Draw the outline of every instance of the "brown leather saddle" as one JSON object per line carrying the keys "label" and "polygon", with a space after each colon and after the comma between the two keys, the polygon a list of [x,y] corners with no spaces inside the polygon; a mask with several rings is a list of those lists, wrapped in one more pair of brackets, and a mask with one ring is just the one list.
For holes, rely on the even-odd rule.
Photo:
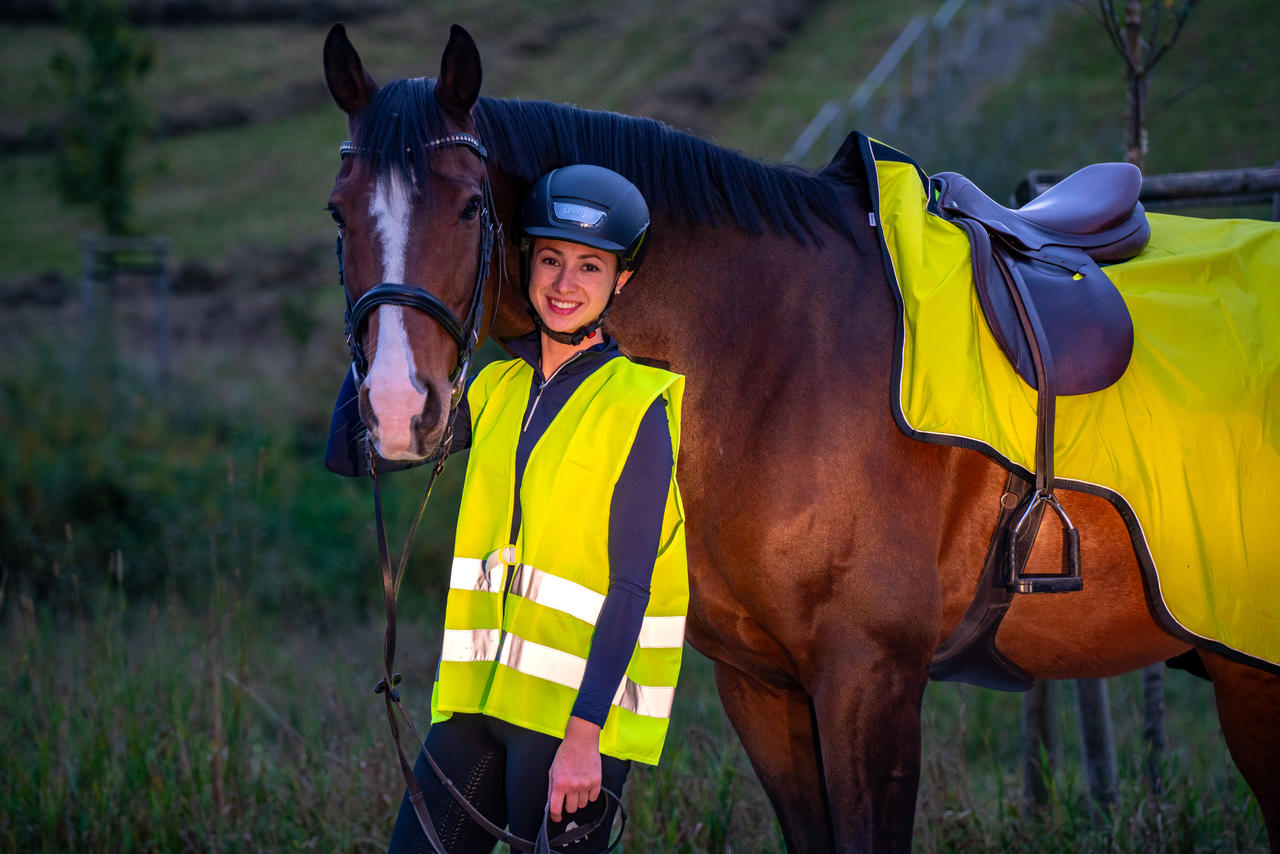
{"label": "brown leather saddle", "polygon": [[[1142,182],[1141,172],[1129,163],[1103,163],[1084,167],[1021,208],[1011,210],[989,198],[968,179],[950,171],[930,177],[931,209],[958,225],[970,237],[975,288],[985,317],[998,343],[1021,377],[1038,392],[1034,485],[1011,473],[975,598],[955,632],[936,650],[929,674],[936,679],[956,679],[1007,690],[1023,690],[1031,679],[996,650],[995,635],[1013,592],[1071,592],[1081,589],[1079,534],[1054,495],[1053,434],[1056,396],[1100,391],[1117,381],[1127,368],[1133,350],[1133,326],[1125,302],[1100,265],[1136,257],[1150,239],[1150,226],[1138,198]],[[1063,527],[1063,557],[1061,573],[1031,575],[1023,572],[1046,508],[1055,511]]]}
{"label": "brown leather saddle", "polygon": [[[967,178],[954,172],[942,172],[929,179],[941,214],[965,230],[971,239],[975,285],[984,314],[997,341],[1017,371],[1034,388],[1041,388],[1035,371],[1035,351],[1039,349],[1048,373],[1049,391],[1056,396],[1095,392],[1113,384],[1126,370],[1133,346],[1133,328],[1125,302],[1099,265],[1134,258],[1146,245],[1151,231],[1138,197],[1142,181],[1141,172],[1130,163],[1100,163],[1080,169],[1020,209],[1012,210],[992,200]],[[1018,303],[1024,304],[1029,324],[1023,321]]]}

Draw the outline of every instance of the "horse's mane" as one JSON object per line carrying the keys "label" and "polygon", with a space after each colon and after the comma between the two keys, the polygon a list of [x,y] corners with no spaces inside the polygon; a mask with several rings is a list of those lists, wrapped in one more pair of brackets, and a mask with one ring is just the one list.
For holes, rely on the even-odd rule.
{"label": "horse's mane", "polygon": [[[852,229],[831,184],[817,175],[787,165],[769,165],[669,127],[656,120],[539,101],[480,98],[474,111],[477,133],[489,152],[490,160],[518,178],[531,183],[551,169],[574,163],[588,163],[616,170],[637,185],[652,209],[665,212],[682,221],[714,225],[726,220],[749,233],[760,233],[767,227],[803,241],[819,242],[814,217],[847,236]],[[362,116],[355,144],[373,160],[376,169],[422,174],[431,167],[425,143],[449,133],[434,98],[434,80],[414,78],[394,81],[381,88]]]}

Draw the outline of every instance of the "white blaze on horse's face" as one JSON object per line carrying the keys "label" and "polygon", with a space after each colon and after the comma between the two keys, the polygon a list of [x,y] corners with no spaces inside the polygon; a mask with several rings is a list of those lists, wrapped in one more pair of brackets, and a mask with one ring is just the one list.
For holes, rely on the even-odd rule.
{"label": "white blaze on horse's face", "polygon": [[[427,402],[427,389],[420,383],[404,320],[405,309],[397,305],[380,305],[377,309],[378,330],[374,357],[365,380],[369,403],[377,425],[374,436],[378,452],[385,460],[418,459],[422,453],[415,450],[415,428]],[[404,283],[405,279],[409,233],[413,212],[411,187],[402,176],[393,173],[378,181],[368,209],[381,247],[382,281]]]}

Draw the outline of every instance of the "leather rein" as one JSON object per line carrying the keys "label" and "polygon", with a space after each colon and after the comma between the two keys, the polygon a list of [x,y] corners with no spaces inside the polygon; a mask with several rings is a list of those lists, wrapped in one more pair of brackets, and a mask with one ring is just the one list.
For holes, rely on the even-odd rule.
{"label": "leather rein", "polygon": [[[536,841],[519,837],[490,821],[469,802],[430,755],[411,717],[400,702],[401,674],[394,672],[397,630],[396,603],[410,548],[437,478],[441,474],[451,445],[456,416],[483,322],[485,290],[495,244],[499,246],[500,261],[506,260],[501,248],[503,231],[495,212],[487,165],[482,183],[481,230],[476,279],[467,315],[460,321],[438,297],[421,288],[394,282],[381,282],[353,302],[345,282],[342,233],[337,238],[339,281],[346,299],[345,334],[358,384],[363,382],[369,366],[360,337],[369,314],[379,305],[398,305],[420,310],[437,322],[455,342],[459,354],[450,378],[451,388],[450,408],[433,470],[405,540],[397,567],[393,574],[383,514],[376,451],[366,438],[366,452],[373,489],[375,525],[386,618],[383,653],[383,671],[374,691],[383,696],[386,714],[410,802],[419,824],[435,854],[448,854],[426,807],[424,796],[401,744],[397,712],[421,748],[421,752],[442,785],[471,818],[486,832],[515,850],[539,854],[582,839],[597,830],[609,814],[607,809],[599,818],[548,840],[546,812]],[[454,146],[467,147],[487,164],[487,151],[476,136],[457,132],[424,143],[426,149]],[[361,154],[362,150],[348,141],[339,146],[341,158]],[[604,795],[618,802],[617,794],[602,788]],[[504,263],[498,285],[498,297],[506,272]],[[612,850],[621,839],[621,830],[606,851]],[[625,813],[617,803],[625,827]]]}

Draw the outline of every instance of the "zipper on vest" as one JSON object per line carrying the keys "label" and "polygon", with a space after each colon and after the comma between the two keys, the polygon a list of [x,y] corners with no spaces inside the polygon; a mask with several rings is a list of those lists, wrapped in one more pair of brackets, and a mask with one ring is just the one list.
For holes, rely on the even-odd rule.
{"label": "zipper on vest", "polygon": [[579,351],[572,356],[558,367],[554,372],[541,383],[527,417],[522,427],[521,432],[526,432],[539,403],[544,390],[559,373],[568,365],[577,359],[584,351]]}
{"label": "zipper on vest", "polygon": [[[499,629],[500,633],[497,654],[495,660],[500,661],[508,637],[508,633],[505,628],[507,603],[511,587],[517,567],[512,565],[505,565],[502,602],[503,624]],[[521,429],[521,433],[526,432],[539,403],[543,392],[557,375],[568,365],[574,361],[586,351],[578,351],[562,364],[548,377],[540,384],[532,405],[530,406],[528,415]]]}

